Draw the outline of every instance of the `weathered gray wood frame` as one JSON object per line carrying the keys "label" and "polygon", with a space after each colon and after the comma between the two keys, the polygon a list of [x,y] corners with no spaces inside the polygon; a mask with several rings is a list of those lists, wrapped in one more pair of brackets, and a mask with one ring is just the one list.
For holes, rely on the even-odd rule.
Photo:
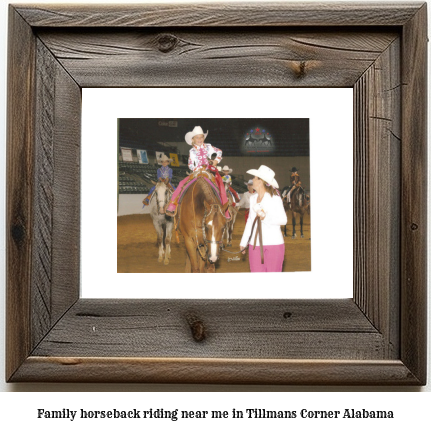
{"label": "weathered gray wood frame", "polygon": [[[426,383],[426,145],[427,92],[426,73],[427,16],[425,3],[400,4],[344,3],[314,4],[310,3],[236,4],[78,6],[50,5],[10,6],[9,23],[7,151],[7,351],[6,376],[7,381],[235,383],[299,384],[366,384],[421,385]],[[340,300],[92,300],[79,298],[80,128],[82,87],[118,87],[197,86],[353,87],[355,115],[354,146],[354,299]],[[195,341],[194,329],[205,330],[205,341]]]}

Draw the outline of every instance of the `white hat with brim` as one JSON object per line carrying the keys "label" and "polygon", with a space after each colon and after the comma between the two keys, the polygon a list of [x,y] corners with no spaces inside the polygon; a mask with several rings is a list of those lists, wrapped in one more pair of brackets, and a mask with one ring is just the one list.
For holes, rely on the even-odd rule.
{"label": "white hat with brim", "polygon": [[207,133],[204,133],[202,128],[200,126],[196,126],[192,131],[187,133],[185,136],[185,140],[188,145],[193,145],[192,138],[198,135],[203,135],[205,139],[208,134],[208,130]]}
{"label": "white hat with brim", "polygon": [[271,169],[265,165],[261,165],[258,170],[254,169],[248,170],[247,173],[251,175],[257,176],[259,178],[263,180],[268,184],[275,188],[279,188],[279,186],[276,180],[275,179],[275,172]]}
{"label": "white hat with brim", "polygon": [[173,160],[174,159],[168,158],[164,153],[158,160],[158,161],[163,162],[167,161],[172,162]]}
{"label": "white hat with brim", "polygon": [[233,170],[234,169],[230,169],[226,164],[222,169],[223,172],[228,171],[228,173],[231,173]]}

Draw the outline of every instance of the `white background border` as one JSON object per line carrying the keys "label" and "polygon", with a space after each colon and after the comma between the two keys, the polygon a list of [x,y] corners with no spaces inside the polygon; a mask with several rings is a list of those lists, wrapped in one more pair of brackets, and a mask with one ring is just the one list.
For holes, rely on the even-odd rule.
{"label": "white background border", "polygon": [[[353,293],[353,90],[348,88],[327,89],[321,88],[175,88],[135,89],[83,89],[82,168],[81,216],[82,298],[351,298]],[[218,274],[163,274],[164,264],[160,263],[160,274],[117,274],[116,269],[117,148],[117,118],[310,118],[310,166],[312,271],[271,274],[260,273]],[[265,158],[250,158],[250,169],[266,163]],[[330,210],[331,198],[341,211]],[[265,103],[244,103],[245,100],[265,101]],[[206,141],[211,143],[211,129]],[[227,260],[226,252],[219,258]],[[174,246],[171,253],[178,252]]]}

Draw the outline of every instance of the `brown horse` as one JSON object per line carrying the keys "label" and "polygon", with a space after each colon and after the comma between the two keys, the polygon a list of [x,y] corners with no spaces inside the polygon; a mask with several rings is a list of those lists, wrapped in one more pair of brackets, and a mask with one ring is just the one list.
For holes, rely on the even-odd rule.
{"label": "brown horse", "polygon": [[[303,229],[303,220],[305,212],[310,213],[310,199],[309,195],[307,195],[302,187],[296,187],[291,190],[289,195],[283,198],[283,203],[286,214],[291,211],[292,221],[292,238],[295,239],[296,237],[296,214],[298,214],[300,218],[300,226],[301,238],[304,238]],[[284,235],[287,236],[287,223],[284,229]],[[286,201],[290,194],[290,202]]]}
{"label": "brown horse", "polygon": [[233,230],[236,219],[237,213],[238,213],[238,209],[232,205],[236,202],[232,194],[229,190],[230,183],[226,182],[224,184],[227,198],[228,198],[229,205],[228,209],[230,214],[231,214],[231,219],[227,221],[226,228],[226,236],[227,242],[226,246],[231,248],[232,244],[232,238]]}
{"label": "brown horse", "polygon": [[207,182],[204,177],[198,177],[196,181],[190,185],[183,196],[178,208],[177,215],[179,217],[178,228],[184,237],[187,254],[186,267],[186,272],[215,272],[215,263],[219,256],[220,249],[223,245],[222,241],[227,219],[225,214],[229,204],[222,205],[220,198],[215,191]]}

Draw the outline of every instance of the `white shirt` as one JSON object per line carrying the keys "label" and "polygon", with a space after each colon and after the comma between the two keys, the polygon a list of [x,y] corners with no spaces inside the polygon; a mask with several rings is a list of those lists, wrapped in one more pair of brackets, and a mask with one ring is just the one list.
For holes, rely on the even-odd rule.
{"label": "white shirt", "polygon": [[[280,226],[284,226],[287,222],[287,218],[281,198],[276,195],[272,196],[266,192],[260,204],[260,205],[266,215],[262,222],[262,237],[263,245],[275,245],[284,244],[284,239],[281,231]],[[254,208],[257,203],[258,193],[253,193],[250,198],[250,211],[249,216],[240,244],[241,247],[247,247],[247,241],[250,237],[252,225],[256,217],[256,213]],[[249,243],[254,245],[254,239],[257,227],[257,223],[253,232],[253,235]],[[256,245],[260,245],[258,235]]]}
{"label": "white shirt", "polygon": [[250,207],[250,198],[254,193],[253,194],[247,191],[248,192],[245,192],[236,206],[238,207],[242,207],[242,206],[247,209],[251,208]]}
{"label": "white shirt", "polygon": [[208,165],[208,159],[211,159],[212,154],[216,153],[217,155],[215,159],[219,164],[222,158],[222,151],[208,143],[205,143],[199,147],[193,146],[189,151],[188,166],[190,170],[194,171],[200,168],[204,165]]}

